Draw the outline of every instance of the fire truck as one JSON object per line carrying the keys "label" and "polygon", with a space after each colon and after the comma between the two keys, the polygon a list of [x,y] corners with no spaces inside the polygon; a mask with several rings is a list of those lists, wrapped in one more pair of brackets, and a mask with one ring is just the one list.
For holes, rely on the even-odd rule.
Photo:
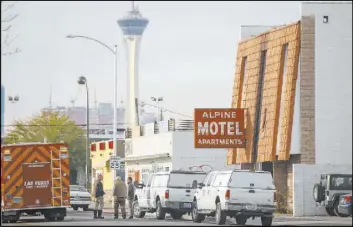
{"label": "fire truck", "polygon": [[45,219],[51,221],[63,221],[66,215],[66,208],[70,207],[70,171],[68,146],[64,143],[29,143],[27,144],[14,144],[1,146],[1,205],[2,221],[14,223],[20,219],[21,214],[25,213],[31,215],[38,213],[44,215]]}

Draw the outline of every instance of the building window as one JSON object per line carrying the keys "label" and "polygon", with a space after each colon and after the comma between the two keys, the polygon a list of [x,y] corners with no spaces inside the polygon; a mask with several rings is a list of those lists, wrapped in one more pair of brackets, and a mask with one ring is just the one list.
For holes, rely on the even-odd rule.
{"label": "building window", "polygon": [[253,154],[253,160],[255,163],[257,159],[258,149],[259,134],[261,125],[261,111],[262,107],[263,91],[264,80],[266,68],[266,58],[267,50],[265,50],[261,52],[260,71],[258,81],[258,83],[257,92],[258,90],[256,108],[254,130],[254,139],[252,152]]}
{"label": "building window", "polygon": [[247,57],[243,57],[242,64],[242,76],[241,74],[242,79],[241,82],[242,80],[241,97],[241,103],[239,107],[241,108],[245,108],[246,106],[246,93],[247,83],[247,79],[246,75],[247,75],[246,71],[247,61]]}
{"label": "building window", "polygon": [[284,99],[286,85],[287,81],[287,68],[288,48],[288,44],[284,44],[282,48],[281,55],[282,53],[281,59],[281,63],[280,68],[281,74],[279,78],[279,84],[281,93],[280,94],[279,106],[280,110],[279,115],[279,119],[277,137],[277,154],[280,150],[281,138],[282,122],[282,118],[285,104],[282,104],[283,97]]}

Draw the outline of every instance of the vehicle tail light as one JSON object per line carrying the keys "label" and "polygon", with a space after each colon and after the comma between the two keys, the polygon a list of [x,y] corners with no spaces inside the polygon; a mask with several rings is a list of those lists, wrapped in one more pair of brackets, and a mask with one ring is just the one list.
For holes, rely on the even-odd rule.
{"label": "vehicle tail light", "polygon": [[350,196],[344,196],[344,199],[346,203],[352,202],[352,197]]}
{"label": "vehicle tail light", "polygon": [[225,193],[225,199],[228,200],[230,199],[230,190],[228,189]]}
{"label": "vehicle tail light", "polygon": [[165,199],[169,199],[169,190],[166,190],[165,193]]}
{"label": "vehicle tail light", "polygon": [[277,202],[277,192],[274,192],[274,199],[273,197],[274,202]]}

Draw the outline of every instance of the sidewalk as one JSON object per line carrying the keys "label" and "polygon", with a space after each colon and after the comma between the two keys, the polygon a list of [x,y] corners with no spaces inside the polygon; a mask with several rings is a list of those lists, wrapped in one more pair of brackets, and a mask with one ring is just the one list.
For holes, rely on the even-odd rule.
{"label": "sidewalk", "polygon": [[[104,203],[104,207],[103,212],[106,213],[114,213],[114,208],[112,203]],[[95,202],[91,202],[91,203],[89,207],[90,210],[94,210],[95,204]]]}

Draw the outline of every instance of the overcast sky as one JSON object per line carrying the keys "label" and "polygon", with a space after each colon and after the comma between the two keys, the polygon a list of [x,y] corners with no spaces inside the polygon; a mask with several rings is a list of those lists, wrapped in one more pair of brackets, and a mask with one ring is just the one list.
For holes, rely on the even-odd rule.
{"label": "overcast sky", "polygon": [[[33,2],[23,2],[19,1],[12,11],[21,15],[12,23],[11,36],[18,36],[12,46],[21,48],[22,52],[12,56],[2,57],[2,83],[6,89],[6,96],[19,94],[21,100],[16,104],[6,103],[6,124],[10,124],[11,120],[30,116],[49,104],[50,88],[52,84],[52,106],[71,106],[70,100],[74,98],[76,107],[85,105],[85,90],[75,82],[80,75],[87,77],[90,90],[90,104],[94,105],[95,96],[98,102],[113,102],[114,56],[100,45],[86,40],[64,38],[69,34],[90,36],[112,46],[117,43],[119,47],[119,60],[118,101],[125,99],[126,75],[126,61],[121,32],[116,21],[131,9],[131,2],[117,1],[106,2],[102,1],[77,2],[73,1]],[[150,23],[144,33],[142,40],[140,59],[140,100],[150,102],[150,96],[164,96],[164,108],[192,116],[194,107],[230,107],[234,74],[237,43],[239,41],[241,25],[274,25],[291,23],[300,19],[300,2],[189,2],[146,2],[136,2],[143,16],[149,19]]]}

